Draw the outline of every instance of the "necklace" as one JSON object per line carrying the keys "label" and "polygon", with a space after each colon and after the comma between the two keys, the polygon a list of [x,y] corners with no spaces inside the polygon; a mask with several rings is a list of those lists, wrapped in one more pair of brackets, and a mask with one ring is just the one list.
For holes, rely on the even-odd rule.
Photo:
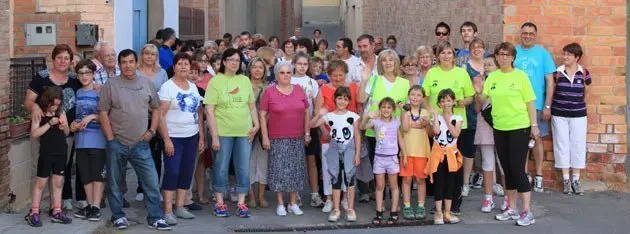
{"label": "necklace", "polygon": [[420,114],[418,116],[414,116],[413,112],[411,109],[410,112],[412,121],[416,122],[416,121],[420,120],[421,117]]}

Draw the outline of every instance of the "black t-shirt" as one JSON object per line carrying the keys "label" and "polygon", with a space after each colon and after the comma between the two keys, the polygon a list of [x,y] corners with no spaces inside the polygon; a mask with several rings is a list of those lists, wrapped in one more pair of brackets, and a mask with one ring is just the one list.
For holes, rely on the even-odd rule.
{"label": "black t-shirt", "polygon": [[74,73],[69,73],[68,80],[65,84],[59,85],[54,84],[50,79],[49,72],[48,70],[43,70],[38,72],[32,80],[29,85],[29,89],[37,94],[38,96],[35,103],[38,103],[42,93],[43,93],[45,87],[56,86],[61,87],[63,95],[62,107],[65,112],[68,119],[69,123],[73,122],[75,118],[76,91],[82,87],[82,85],[76,77]]}
{"label": "black t-shirt", "polygon": [[[55,125],[51,125],[48,131],[47,131],[42,135],[40,137],[40,155],[44,154],[51,155],[67,155],[67,149],[66,136],[64,132],[60,128],[60,124],[58,123]],[[51,116],[43,116],[40,123],[40,127],[46,125],[53,117]],[[56,117],[60,116],[55,116]]]}

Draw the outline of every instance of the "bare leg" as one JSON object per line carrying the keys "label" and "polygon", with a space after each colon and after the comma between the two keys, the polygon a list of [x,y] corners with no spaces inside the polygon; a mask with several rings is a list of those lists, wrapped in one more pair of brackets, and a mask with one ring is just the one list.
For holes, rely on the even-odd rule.
{"label": "bare leg", "polygon": [[[90,204],[95,205],[101,205],[99,204],[103,196],[104,190],[104,182],[93,182],[93,202],[92,200]],[[87,194],[87,189],[86,192]]]}
{"label": "bare leg", "polygon": [[38,177],[36,177],[36,181],[34,186],[32,190],[32,205],[31,203],[32,209],[39,209],[40,204],[43,191],[44,191],[45,187],[48,183],[48,177],[44,178]]}
{"label": "bare leg", "polygon": [[164,206],[164,213],[167,214],[173,213],[172,207],[173,203],[173,197],[175,193],[175,191],[162,190]]}
{"label": "bare leg", "polygon": [[407,204],[410,204],[411,194],[411,185],[413,178],[414,177],[403,177],[402,191],[403,195],[403,202],[406,208]]}
{"label": "bare leg", "polygon": [[400,193],[398,183],[398,173],[394,173],[396,174],[388,174],[389,185],[391,194],[391,212],[398,212]]}
{"label": "bare leg", "polygon": [[543,168],[544,152],[542,138],[537,138],[536,141],[533,151],[534,157],[535,158],[536,174],[542,176],[543,174]]}
{"label": "bare leg", "polygon": [[54,209],[61,208],[62,198],[62,190],[64,182],[64,176],[54,175],[52,177],[53,189],[51,197],[51,202],[53,206]]}
{"label": "bare leg", "polygon": [[418,201],[417,199],[418,204],[424,207],[424,205],[426,198],[426,184],[424,179],[418,179],[416,180],[417,184],[417,193]]}
{"label": "bare leg", "polygon": [[485,171],[483,172],[484,178],[484,194],[487,195],[492,195],[492,188],[494,184],[494,171]]}
{"label": "bare leg", "polygon": [[188,190],[186,189],[177,189],[176,192],[177,193],[176,200],[176,208],[180,208],[184,207],[184,205],[187,195]]}
{"label": "bare leg", "polygon": [[317,168],[316,159],[315,155],[308,155],[307,158],[307,166],[309,185],[310,185],[311,193],[317,193],[318,191],[318,179]]}
{"label": "bare leg", "polygon": [[385,185],[385,174],[377,174],[375,175],[376,183],[376,189],[375,193],[376,203],[376,210],[379,211],[383,211],[383,200]]}
{"label": "bare leg", "polygon": [[[530,205],[531,201],[531,192],[527,192],[523,193],[519,193],[519,195],[522,200],[522,204],[523,206],[522,211],[530,211],[531,209]],[[510,197],[510,203],[512,203],[512,199]]]}
{"label": "bare leg", "polygon": [[87,201],[89,205],[95,204],[93,187],[94,183],[95,182],[84,185],[84,189],[86,194]]}
{"label": "bare leg", "polygon": [[280,206],[280,205],[284,205],[283,197],[283,193],[281,192],[276,192],[277,205]]}
{"label": "bare leg", "polygon": [[258,186],[258,198],[260,205],[262,208],[266,208],[268,205],[268,204],[264,197],[265,192],[266,184],[259,183]]}

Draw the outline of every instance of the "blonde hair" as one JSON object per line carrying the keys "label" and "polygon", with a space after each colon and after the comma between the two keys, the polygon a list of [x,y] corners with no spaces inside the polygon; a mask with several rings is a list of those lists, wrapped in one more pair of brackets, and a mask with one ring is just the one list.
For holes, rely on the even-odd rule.
{"label": "blonde hair", "polygon": [[266,46],[259,48],[256,52],[257,56],[261,57],[264,61],[265,64],[271,64],[271,61],[268,61],[266,60],[273,59],[276,53],[273,48]]}
{"label": "blonde hair", "polygon": [[[452,65],[455,66],[456,62],[454,49],[450,43],[451,42],[445,41],[438,44],[436,51],[436,56],[439,56],[440,53],[448,49],[449,50],[451,50],[454,57],[452,60]],[[441,66],[441,62],[439,58],[437,60],[437,64]]]}
{"label": "blonde hair", "polygon": [[379,75],[384,75],[384,69],[382,63],[384,61],[385,57],[389,56],[393,57],[395,62],[394,67],[394,71],[393,71],[395,76],[400,76],[402,72],[401,73],[400,64],[400,60],[398,55],[394,50],[388,49],[386,49],[379,53],[377,61],[377,70]]}
{"label": "blonde hair", "polygon": [[418,59],[419,58],[423,55],[428,54],[432,60],[434,55],[432,48],[428,47],[430,46],[425,46],[423,45],[416,48],[415,55]]}
{"label": "blonde hair", "polygon": [[419,62],[418,56],[417,58],[415,55],[410,55],[412,56],[408,56],[404,57],[401,63],[401,66],[415,62],[417,66]]}
{"label": "blonde hair", "polygon": [[141,58],[137,59],[139,60],[138,70],[139,70],[144,67],[147,66],[143,61],[143,56],[141,56],[145,53],[151,53],[155,55],[155,62],[153,70],[155,72],[160,71],[161,67],[159,63],[159,54],[158,49],[155,45],[151,44],[145,44],[142,48],[140,53],[139,56]]}
{"label": "blonde hair", "polygon": [[253,58],[252,58],[249,63],[247,67],[246,73],[249,79],[250,78],[251,80],[251,69],[252,69],[254,64],[260,61],[263,65],[264,73],[262,78],[260,79],[264,81],[270,74],[270,72],[268,68],[267,69],[267,64],[262,57],[257,56]]}

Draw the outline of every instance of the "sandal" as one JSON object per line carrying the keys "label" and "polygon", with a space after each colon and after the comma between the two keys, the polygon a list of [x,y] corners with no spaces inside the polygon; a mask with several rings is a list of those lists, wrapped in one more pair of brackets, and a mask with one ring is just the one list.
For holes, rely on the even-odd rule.
{"label": "sandal", "polygon": [[376,216],[373,218],[372,223],[374,225],[380,225],[382,224],[383,216],[383,212],[381,211],[376,211]]}
{"label": "sandal", "polygon": [[390,217],[388,219],[387,223],[388,225],[392,225],[396,223],[399,219],[398,212],[390,212]]}

